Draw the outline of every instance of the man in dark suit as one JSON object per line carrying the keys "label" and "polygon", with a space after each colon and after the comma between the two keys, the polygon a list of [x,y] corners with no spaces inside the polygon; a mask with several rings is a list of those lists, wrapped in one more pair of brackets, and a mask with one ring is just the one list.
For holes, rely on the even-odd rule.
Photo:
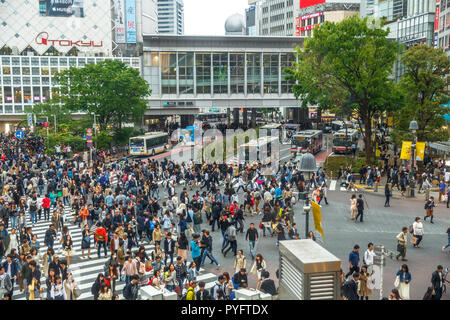
{"label": "man in dark suit", "polygon": [[360,194],[356,204],[358,213],[355,219],[355,223],[360,215],[361,216],[360,221],[361,222],[363,222],[364,204],[364,202],[362,198],[362,194]]}
{"label": "man in dark suit", "polygon": [[261,274],[262,279],[261,279],[257,281],[261,281],[261,284],[259,290],[264,293],[267,293],[273,296],[277,294],[277,290],[276,289],[274,280],[270,279],[269,280],[270,273],[267,271],[263,271]]}
{"label": "man in dark suit", "polygon": [[170,263],[173,263],[173,257],[175,249],[175,242],[172,238],[171,236],[172,236],[170,232],[167,235],[165,241],[164,239],[164,243],[165,261],[164,262],[167,266],[167,261],[169,256],[170,258]]}
{"label": "man in dark suit", "polygon": [[299,239],[300,237],[298,231],[296,227],[296,223],[293,223],[291,228],[288,234],[290,239]]}
{"label": "man in dark suit", "polygon": [[433,300],[440,300],[442,295],[444,281],[445,281],[443,274],[443,268],[441,265],[437,265],[437,270],[432,273],[432,277],[431,280],[432,286],[435,292],[435,295],[433,296]]}
{"label": "man in dark suit", "polygon": [[354,272],[352,278],[345,283],[344,286],[345,289],[344,294],[348,301],[349,300],[359,300],[358,291],[358,286],[357,282],[359,279],[359,274],[358,272]]}

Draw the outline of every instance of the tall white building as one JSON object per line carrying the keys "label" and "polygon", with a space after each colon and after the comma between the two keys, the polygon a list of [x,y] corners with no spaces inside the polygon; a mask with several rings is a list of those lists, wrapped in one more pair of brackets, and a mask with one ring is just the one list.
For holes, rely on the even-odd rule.
{"label": "tall white building", "polygon": [[183,0],[157,0],[158,10],[158,34],[167,34],[184,35],[184,5]]}
{"label": "tall white building", "polygon": [[258,19],[259,35],[266,36],[295,36],[296,32],[295,25],[296,19],[295,15],[297,8],[300,8],[300,0],[260,0],[258,4],[261,9]]}

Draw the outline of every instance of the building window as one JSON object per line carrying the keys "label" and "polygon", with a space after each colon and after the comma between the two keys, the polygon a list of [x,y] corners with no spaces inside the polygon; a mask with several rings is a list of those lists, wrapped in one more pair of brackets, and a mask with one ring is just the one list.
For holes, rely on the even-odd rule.
{"label": "building window", "polygon": [[4,89],[4,103],[12,104],[13,102],[12,92],[12,88],[8,86],[5,86]]}
{"label": "building window", "polygon": [[230,65],[231,87],[231,93],[234,94],[240,93],[244,93],[245,74],[244,70],[245,66],[245,55],[241,53],[230,53]]}
{"label": "building window", "polygon": [[160,53],[161,72],[161,76],[162,94],[177,94],[176,75],[176,53],[172,52],[173,53]]}
{"label": "building window", "polygon": [[22,102],[22,91],[21,87],[14,87],[14,103],[19,104],[23,103]]}
{"label": "building window", "polygon": [[278,84],[279,80],[279,55],[276,53],[263,53],[264,59],[263,58],[264,71],[264,93],[273,94],[279,92]]}
{"label": "building window", "polygon": [[179,81],[179,94],[194,94],[194,52],[183,53],[179,52],[178,55],[178,59]]}
{"label": "building window", "polygon": [[218,94],[228,94],[228,53],[213,53],[213,86],[214,88],[213,93]]}
{"label": "building window", "polygon": [[295,55],[292,53],[282,53],[280,58],[281,70],[282,74],[281,79],[281,93],[291,93],[292,87],[295,83],[295,81],[285,80],[285,76],[288,75],[282,71],[286,68],[290,68],[292,67],[292,63],[296,61]]}
{"label": "building window", "polygon": [[247,53],[247,94],[260,94],[261,92],[261,53]]}
{"label": "building window", "polygon": [[196,80],[197,94],[211,94],[211,53],[196,53]]}

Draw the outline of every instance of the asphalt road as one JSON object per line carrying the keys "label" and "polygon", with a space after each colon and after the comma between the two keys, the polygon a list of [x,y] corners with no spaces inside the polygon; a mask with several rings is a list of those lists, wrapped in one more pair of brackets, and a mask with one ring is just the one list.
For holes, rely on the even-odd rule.
{"label": "asphalt road", "polygon": [[[396,236],[401,230],[403,226],[407,227],[413,223],[415,217],[424,215],[423,200],[392,200],[390,209],[384,207],[384,199],[376,196],[365,195],[368,206],[363,223],[351,221],[349,217],[349,201],[351,193],[339,191],[328,191],[329,206],[322,203],[322,214],[325,237],[325,244],[319,238],[318,242],[342,261],[342,268],[346,274],[348,270],[348,255],[355,244],[359,244],[361,248],[361,260],[368,243],[382,244],[391,251],[396,251]],[[394,287],[395,274],[403,263],[407,264],[412,275],[410,299],[422,299],[426,289],[430,284],[431,274],[439,263],[445,267],[450,266],[450,255],[441,251],[442,246],[447,243],[447,236],[445,232],[450,225],[450,211],[443,205],[438,205],[435,211],[435,223],[424,222],[425,235],[420,248],[416,249],[409,244],[407,250],[407,262],[392,260],[388,258],[384,271],[384,287],[383,296],[387,296]],[[217,274],[226,271],[233,275],[234,271],[233,265],[234,259],[230,251],[225,258],[221,252],[222,238],[221,231],[212,232],[213,240],[213,254],[222,266],[217,270],[215,265],[210,264],[207,258],[204,267],[207,271]],[[275,278],[275,272],[278,268],[279,253],[276,244],[276,237],[262,237],[262,230],[257,230],[261,233],[256,248],[256,252],[261,253],[266,261],[271,277]],[[304,238],[305,218],[300,201],[295,206],[295,219],[300,235]],[[237,235],[238,249],[243,249],[247,259],[247,269],[250,270],[252,262],[250,258],[248,244],[245,240],[245,233]],[[280,148],[280,160],[283,162],[288,160],[290,156],[289,145],[285,145]],[[261,216],[247,216],[245,222],[245,231],[252,221],[257,227],[261,220]],[[256,275],[249,275],[249,281],[251,287],[256,285]],[[374,290],[370,299],[379,299],[379,290]],[[450,299],[450,292],[442,297],[446,300]],[[210,229],[210,226],[204,223],[201,228]],[[161,197],[165,198],[166,192],[162,190]],[[308,225],[313,226],[312,216]],[[192,195],[196,188],[188,193]],[[183,188],[177,187],[178,192]]]}

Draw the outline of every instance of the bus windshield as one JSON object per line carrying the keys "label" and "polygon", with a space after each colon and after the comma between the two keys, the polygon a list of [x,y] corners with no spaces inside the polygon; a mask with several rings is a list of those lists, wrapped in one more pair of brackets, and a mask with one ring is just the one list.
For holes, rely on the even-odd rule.
{"label": "bus windshield", "polygon": [[305,139],[293,139],[292,141],[295,146],[303,147],[304,148],[309,147],[309,141]]}
{"label": "bus windshield", "polygon": [[144,139],[140,138],[133,138],[135,139],[130,139],[130,147],[138,148],[139,146],[139,148],[144,147]]}
{"label": "bus windshield", "polygon": [[345,145],[349,146],[351,145],[351,141],[349,138],[348,140],[344,138],[334,138],[333,141],[333,145],[338,146],[347,146]]}

